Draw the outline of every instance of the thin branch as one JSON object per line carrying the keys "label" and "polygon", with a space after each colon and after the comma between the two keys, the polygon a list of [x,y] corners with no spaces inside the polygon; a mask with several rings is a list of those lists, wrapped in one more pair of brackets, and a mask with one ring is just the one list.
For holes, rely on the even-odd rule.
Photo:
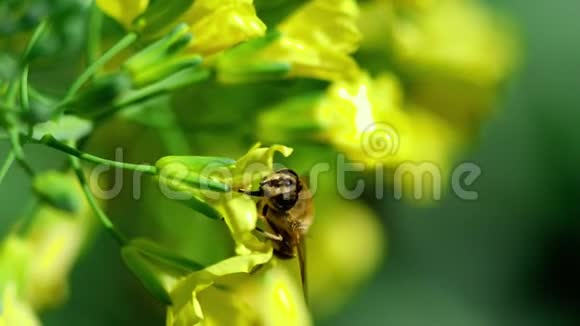
{"label": "thin branch", "polygon": [[45,145],[86,161],[98,164],[105,164],[109,166],[145,173],[153,175],[157,175],[157,168],[154,166],[146,164],[134,164],[105,159],[97,156],[86,153],[60,142],[50,135],[45,135],[40,141],[29,139],[31,142]]}
{"label": "thin branch", "polygon": [[129,33],[123,37],[123,38],[107,51],[86,69],[72,84],[64,98],[55,109],[55,115],[60,115],[76,94],[81,87],[105,64],[112,58],[135,42],[137,39],[137,34],[133,33]]}
{"label": "thin branch", "polygon": [[79,159],[71,156],[70,160],[86,198],[90,206],[105,228],[121,246],[123,246],[128,243],[128,239],[121,233],[111,221],[98,204],[96,199],[92,193],[90,187],[82,170]]}
{"label": "thin branch", "polygon": [[1,184],[8,171],[13,163],[15,159],[15,155],[13,150],[10,150],[10,151],[1,168],[0,169],[0,184]]}

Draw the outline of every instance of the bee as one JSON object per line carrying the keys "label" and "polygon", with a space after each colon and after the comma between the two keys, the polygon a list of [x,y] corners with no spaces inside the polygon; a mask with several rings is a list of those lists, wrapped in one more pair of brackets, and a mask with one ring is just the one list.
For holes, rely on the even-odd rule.
{"label": "bee", "polygon": [[298,176],[296,172],[289,169],[283,169],[265,177],[260,183],[258,191],[249,191],[239,190],[243,193],[261,198],[257,204],[258,214],[264,219],[269,230],[256,229],[273,242],[275,256],[281,259],[291,259],[297,256],[299,260],[301,281],[305,298],[307,294],[306,263],[306,252],[305,237],[313,221],[314,211],[311,194],[305,181]]}

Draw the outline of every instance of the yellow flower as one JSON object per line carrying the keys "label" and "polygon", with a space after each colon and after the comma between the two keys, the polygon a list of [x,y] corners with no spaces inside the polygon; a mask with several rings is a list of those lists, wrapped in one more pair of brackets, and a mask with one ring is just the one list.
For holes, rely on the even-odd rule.
{"label": "yellow flower", "polygon": [[190,51],[204,55],[208,55],[216,53],[242,42],[255,38],[263,36],[266,30],[265,24],[257,17],[252,0],[197,0],[185,14],[182,18],[189,25],[194,38],[190,45]]}
{"label": "yellow flower", "polygon": [[[250,274],[240,273],[238,269],[219,275],[209,275],[210,268],[196,276],[199,291],[194,292],[195,302],[189,303],[179,311],[173,307],[168,310],[167,326],[192,325],[228,325],[249,326],[254,325],[277,326],[307,326],[311,324],[308,311],[298,284],[298,279],[291,277],[286,267],[281,264],[272,263],[265,266],[260,270]],[[212,279],[213,286],[203,285],[198,281],[205,276]],[[215,267],[212,271],[219,271]]]}
{"label": "yellow flower", "polygon": [[149,3],[149,0],[95,0],[100,9],[109,16],[113,18],[123,25],[127,29],[132,29],[132,23],[140,14],[144,12],[147,7]]}
{"label": "yellow flower", "polygon": [[20,295],[22,295],[29,279],[28,276],[29,263],[33,257],[33,249],[30,244],[20,237],[10,234],[2,241],[0,248],[0,292],[6,291],[6,287],[10,284],[14,284]]}
{"label": "yellow flower", "polygon": [[242,273],[247,274],[251,272],[255,267],[266,263],[271,259],[272,255],[271,251],[266,253],[259,253],[232,257],[217,263],[202,270],[193,272],[178,281],[170,293],[172,300],[172,305],[168,307],[167,316],[167,326],[194,325],[201,321],[205,318],[204,310],[198,298],[202,292],[216,283],[222,278],[232,275],[237,275]]}
{"label": "yellow flower", "polygon": [[264,280],[258,286],[257,295],[253,303],[253,307],[257,307],[258,313],[261,318],[260,324],[270,326],[307,326],[311,324],[307,307],[304,301],[304,296],[300,288],[299,282],[297,278],[293,278],[288,274],[288,269],[281,264],[269,270],[263,276]]}
{"label": "yellow flower", "polygon": [[[148,9],[149,1],[143,0],[132,1],[128,0],[98,0],[97,3],[104,12],[118,21],[128,29],[132,29],[136,18],[143,14],[143,18],[135,25],[141,30],[146,30],[148,24],[160,25],[161,31],[181,23],[186,23],[193,37],[188,46],[190,52],[203,55],[211,55],[250,39],[263,36],[266,30],[266,26],[257,16],[252,0],[196,0],[183,12],[179,3],[161,13],[152,12],[160,10],[152,4]],[[168,17],[163,17],[164,13]]]}
{"label": "yellow flower", "polygon": [[363,51],[369,50],[373,52],[380,50],[386,52],[401,73],[410,81],[406,96],[407,101],[441,116],[467,135],[477,129],[484,117],[488,115],[498,95],[498,86],[505,81],[517,64],[517,43],[513,29],[505,19],[476,0],[398,0],[394,1],[376,0],[366,3],[361,9],[361,19],[359,24],[364,35]]}
{"label": "yellow flower", "polygon": [[345,77],[350,77],[357,73],[358,67],[354,59],[350,56],[358,47],[361,37],[360,33],[356,25],[358,10],[356,2],[352,0],[312,0],[300,8],[277,27],[283,35],[264,50],[259,56],[266,60],[288,62],[292,65],[290,76],[306,77],[333,80]]}
{"label": "yellow flower", "polygon": [[38,310],[56,306],[62,303],[68,297],[68,277],[93,227],[94,222],[88,210],[81,213],[69,216],[51,207],[44,207],[39,210],[34,219],[34,223],[26,237],[26,240],[34,251],[34,256],[29,263],[28,276],[30,280],[26,288],[28,301]]}
{"label": "yellow flower", "polygon": [[[192,325],[202,322],[206,325],[226,317],[230,320],[237,320],[236,324],[253,325],[253,322],[241,323],[241,320],[254,320],[251,315],[240,311],[231,316],[222,316],[209,313],[217,308],[203,299],[207,295],[223,289],[225,280],[239,280],[226,287],[236,287],[252,278],[248,274],[254,272],[258,266],[268,263],[273,257],[271,242],[258,239],[253,233],[256,228],[258,217],[255,201],[248,196],[233,191],[219,192],[200,189],[197,185],[206,182],[215,185],[218,190],[220,184],[231,185],[230,190],[255,188],[260,180],[274,170],[274,153],[279,152],[286,156],[291,155],[292,149],[281,145],[276,145],[269,147],[261,147],[257,144],[238,160],[233,163],[223,158],[186,157],[172,156],[162,158],[155,164],[161,172],[158,180],[176,190],[193,195],[198,201],[211,206],[224,220],[236,245],[236,256],[228,258],[206,268],[196,269],[185,275],[169,270],[164,271],[159,259],[157,266],[152,260],[142,265],[138,259],[133,261],[134,271],[144,271],[140,277],[149,287],[164,298],[170,303],[167,314],[167,326]],[[292,305],[287,316],[294,318],[296,313]],[[296,293],[279,292],[294,298]],[[212,303],[222,305],[227,302]],[[240,304],[231,309],[239,309]],[[153,280],[151,274],[157,275]]]}
{"label": "yellow flower", "polygon": [[373,80],[367,74],[362,74],[354,82],[340,81],[331,85],[323,99],[318,104],[315,109],[317,120],[322,126],[323,132],[319,135],[323,140],[332,144],[340,151],[345,153],[353,160],[366,163],[369,168],[378,163],[393,167],[405,161],[419,162],[428,161],[444,164],[451,152],[454,135],[451,127],[431,113],[423,110],[403,109],[402,92],[395,76],[384,74]]}
{"label": "yellow flower", "polygon": [[[93,229],[95,223],[88,204],[85,200],[81,200],[75,213],[66,212],[50,206],[41,206],[34,215],[26,233],[22,235],[10,234],[3,242],[0,255],[0,290],[7,284],[14,283],[17,287],[20,297],[29,305],[37,311],[56,306],[60,304],[67,298],[68,292],[67,280],[74,263],[83,248]],[[76,182],[72,175],[64,176],[70,182]]]}
{"label": "yellow flower", "polygon": [[473,0],[439,0],[424,10],[417,10],[412,17],[398,18],[393,25],[393,38],[395,54],[404,66],[413,73],[422,73],[427,72],[462,80],[480,86],[493,86],[505,79],[513,68],[515,59],[515,43],[512,32],[504,20],[479,3]]}
{"label": "yellow flower", "polygon": [[[325,96],[315,108],[316,118],[323,130],[321,137],[324,141],[331,143],[340,151],[348,154],[353,159],[373,164],[383,160],[397,161],[399,153],[396,149],[386,152],[384,156],[376,157],[365,152],[365,135],[375,136],[378,141],[390,142],[394,147],[409,128],[408,122],[401,110],[401,91],[397,82],[393,76],[385,75],[374,81],[366,74],[361,74],[355,81],[339,81],[332,84],[327,91]],[[373,129],[382,126],[393,129],[384,133]]]}
{"label": "yellow flower", "polygon": [[39,326],[41,324],[31,307],[20,299],[18,296],[16,286],[14,283],[9,283],[4,288],[2,292],[2,301],[0,305],[0,326],[11,326],[15,325],[22,326]]}
{"label": "yellow flower", "polygon": [[448,159],[462,138],[454,127],[428,110],[404,103],[402,90],[396,76],[384,73],[373,80],[368,74],[360,72],[357,77],[350,80],[339,80],[330,85],[324,94],[292,98],[266,110],[258,116],[257,131],[260,138],[279,142],[292,141],[317,140],[331,145],[340,152],[344,153],[352,160],[365,164],[366,168],[373,168],[378,164],[393,168],[406,161],[419,162],[428,161],[441,165],[442,170],[446,168]]}

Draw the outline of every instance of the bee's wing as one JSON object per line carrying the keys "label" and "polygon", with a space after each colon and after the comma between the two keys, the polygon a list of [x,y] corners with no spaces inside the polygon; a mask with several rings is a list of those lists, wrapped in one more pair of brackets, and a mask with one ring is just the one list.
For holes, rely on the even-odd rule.
{"label": "bee's wing", "polygon": [[306,249],[306,237],[301,237],[298,244],[297,248],[299,261],[300,275],[301,279],[304,298],[306,303],[308,303],[308,297],[307,276],[307,272]]}

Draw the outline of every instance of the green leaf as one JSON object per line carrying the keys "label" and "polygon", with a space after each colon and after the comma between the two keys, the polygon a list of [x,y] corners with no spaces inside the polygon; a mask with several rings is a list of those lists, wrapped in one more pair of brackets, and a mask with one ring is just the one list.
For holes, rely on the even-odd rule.
{"label": "green leaf", "polygon": [[56,139],[60,141],[64,141],[68,140],[75,141],[89,134],[92,130],[92,122],[72,115],[65,115],[53,121],[49,121],[35,125],[33,129],[33,139],[39,140],[46,135],[51,135]]}

